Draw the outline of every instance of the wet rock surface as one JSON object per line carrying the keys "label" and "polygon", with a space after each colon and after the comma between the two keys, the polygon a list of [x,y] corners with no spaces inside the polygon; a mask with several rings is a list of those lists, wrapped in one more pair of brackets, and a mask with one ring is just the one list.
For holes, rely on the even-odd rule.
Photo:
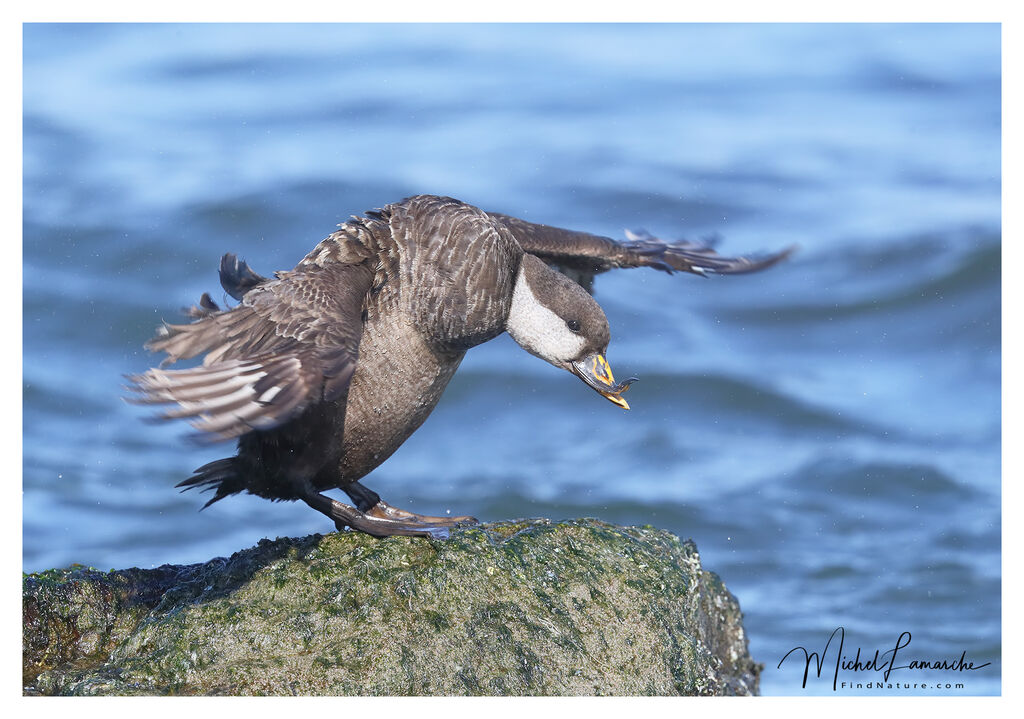
{"label": "wet rock surface", "polygon": [[249,695],[708,695],[757,693],[759,668],[749,656],[738,604],[716,575],[702,569],[696,546],[657,528],[620,527],[589,519],[552,523],[542,519],[495,523],[457,531],[445,542],[403,537],[381,539],[350,532],[260,542],[257,546],[201,564],[103,572],[79,566],[27,575],[23,582],[25,694],[99,695],[210,694]]}

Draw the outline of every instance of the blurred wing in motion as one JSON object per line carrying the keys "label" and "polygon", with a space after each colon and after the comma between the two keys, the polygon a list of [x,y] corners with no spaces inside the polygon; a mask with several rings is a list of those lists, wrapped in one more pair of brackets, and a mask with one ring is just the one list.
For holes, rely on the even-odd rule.
{"label": "blurred wing in motion", "polygon": [[[145,347],[168,354],[161,366],[130,378],[135,403],[178,405],[159,416],[164,419],[187,418],[199,432],[195,437],[205,442],[232,439],[255,429],[270,429],[288,421],[314,402],[344,400],[358,357],[364,300],[372,282],[373,270],[368,262],[314,266],[279,274],[272,281],[260,277],[229,255],[222,260],[221,275],[226,290],[241,289],[241,304],[224,312],[205,295],[188,313],[195,321],[189,324],[164,324]],[[192,369],[164,370],[163,365],[205,354],[202,365]],[[236,270],[225,283],[225,265]]]}

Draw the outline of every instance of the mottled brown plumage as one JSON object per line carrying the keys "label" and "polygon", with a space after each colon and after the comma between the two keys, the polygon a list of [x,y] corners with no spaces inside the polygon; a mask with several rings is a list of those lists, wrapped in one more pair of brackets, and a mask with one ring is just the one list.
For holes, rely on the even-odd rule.
{"label": "mottled brown plumage", "polygon": [[[758,261],[720,258],[712,250],[687,243],[665,243],[650,237],[621,243],[602,237],[549,227],[483,211],[450,198],[420,195],[350,220],[316,246],[293,270],[263,278],[232,255],[224,255],[220,270],[222,285],[241,304],[223,311],[206,295],[188,313],[191,324],[165,324],[146,347],[167,354],[164,364],[132,379],[137,402],[175,404],[163,417],[189,419],[204,441],[238,439],[238,455],[207,464],[179,486],[215,489],[211,503],[242,490],[274,500],[303,500],[336,522],[372,533],[446,536],[449,526],[472,518],[431,518],[396,510],[357,482],[392,454],[430,414],[468,349],[507,331],[527,350],[576,374],[616,404],[628,408],[621,395],[630,382],[616,384],[604,358],[609,336],[605,314],[585,291],[535,260],[523,262],[527,252],[564,271],[590,291],[593,275],[617,267],[651,266],[657,269],[728,273],[756,270],[778,261],[785,253]],[[326,497],[321,491],[341,487],[356,502],[354,508]],[[165,370],[162,365],[203,355],[201,366],[182,370]]]}

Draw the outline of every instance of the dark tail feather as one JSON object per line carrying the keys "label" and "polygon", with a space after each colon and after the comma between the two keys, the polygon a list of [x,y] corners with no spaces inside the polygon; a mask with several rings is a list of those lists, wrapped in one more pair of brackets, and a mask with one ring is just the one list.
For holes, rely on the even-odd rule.
{"label": "dark tail feather", "polygon": [[182,312],[191,319],[196,320],[202,319],[216,313],[220,312],[220,308],[212,299],[208,293],[203,293],[198,304],[187,308],[182,308]]}
{"label": "dark tail feather", "polygon": [[200,488],[202,492],[216,489],[215,496],[203,505],[202,510],[227,496],[241,492],[245,489],[244,485],[237,472],[236,457],[213,461],[195,470],[193,476],[179,483],[175,487],[183,487],[182,492],[195,488]]}
{"label": "dark tail feather", "polygon": [[220,281],[225,291],[236,300],[241,300],[245,293],[251,288],[268,281],[268,279],[254,272],[245,261],[239,259],[233,253],[228,253],[222,256],[219,271]]}

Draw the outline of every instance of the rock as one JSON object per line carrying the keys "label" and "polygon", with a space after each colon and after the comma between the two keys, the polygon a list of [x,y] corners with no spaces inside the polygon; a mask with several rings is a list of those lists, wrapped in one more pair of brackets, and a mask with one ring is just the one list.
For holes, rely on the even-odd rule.
{"label": "rock", "polygon": [[251,695],[708,695],[757,693],[760,667],[750,659],[738,604],[716,575],[702,569],[696,545],[655,528],[624,528],[588,519],[551,523],[542,519],[496,523],[454,532],[447,542],[403,537],[380,539],[352,532],[261,542],[255,547],[202,564],[104,572],[78,566],[27,575],[23,582],[25,694],[97,695],[212,694]]}

